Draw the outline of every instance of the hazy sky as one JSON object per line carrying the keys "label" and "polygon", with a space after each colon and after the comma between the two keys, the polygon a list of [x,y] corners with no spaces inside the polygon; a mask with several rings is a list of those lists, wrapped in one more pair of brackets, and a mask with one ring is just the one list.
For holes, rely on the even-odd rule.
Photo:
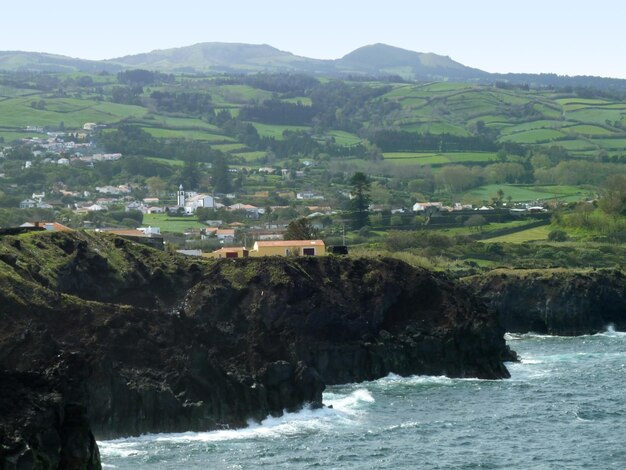
{"label": "hazy sky", "polygon": [[2,23],[0,27],[0,50],[22,50],[54,53],[89,59],[106,59],[158,49],[186,46],[201,42],[235,42],[270,45],[305,57],[334,59],[366,44],[383,43],[415,51],[447,55],[458,62],[490,72],[548,72],[566,75],[594,75],[626,78],[626,28],[624,22],[626,3],[622,0],[525,0],[512,2],[505,0],[384,0],[375,2],[368,0],[281,0],[260,2],[256,0],[172,0],[111,0],[90,2],[73,0],[30,0],[6,2],[2,9]]}

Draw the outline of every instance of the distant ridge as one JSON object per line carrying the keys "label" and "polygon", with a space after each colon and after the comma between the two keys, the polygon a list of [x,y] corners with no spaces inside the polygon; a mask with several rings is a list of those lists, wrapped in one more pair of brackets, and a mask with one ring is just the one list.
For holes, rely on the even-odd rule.
{"label": "distant ridge", "polygon": [[170,49],[158,50],[146,53],[117,58],[109,61],[127,66],[138,67],[166,71],[217,72],[232,71],[247,72],[268,71],[301,71],[314,72],[317,66],[326,62],[297,56],[291,53],[282,51],[268,45],[256,45],[248,44],[212,42],[214,43],[201,43],[190,46]]}
{"label": "distant ridge", "polygon": [[361,47],[334,62],[338,69],[348,71],[358,71],[373,74],[386,73],[390,75],[398,75],[406,77],[447,78],[479,78],[489,75],[485,72],[465,66],[447,57],[431,53],[420,53],[379,43]]}
{"label": "distant ridge", "polygon": [[123,69],[123,65],[102,61],[96,61],[67,57],[67,56],[36,52],[10,51],[0,51],[0,70],[11,71],[22,71],[55,72],[65,73],[78,72],[97,73],[102,71],[115,72]]}
{"label": "distant ridge", "polygon": [[322,60],[303,57],[263,44],[209,42],[183,47],[165,49],[100,61],[95,61],[44,53],[13,51],[0,52],[0,71],[71,72],[97,73],[104,71],[113,73],[124,69],[139,68],[174,73],[300,73],[342,78],[360,75],[374,77],[395,76],[407,80],[458,81],[480,83],[492,83],[498,81],[521,84],[561,87],[565,86],[610,89],[626,92],[626,80],[588,76],[567,77],[554,74],[494,74],[460,64],[449,57],[431,53],[421,53],[379,43],[361,47],[336,60]]}

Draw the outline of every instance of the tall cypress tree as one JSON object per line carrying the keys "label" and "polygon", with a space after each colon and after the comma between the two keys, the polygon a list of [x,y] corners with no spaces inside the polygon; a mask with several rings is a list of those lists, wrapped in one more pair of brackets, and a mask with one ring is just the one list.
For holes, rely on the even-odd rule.
{"label": "tall cypress tree", "polygon": [[229,169],[224,156],[220,155],[214,159],[212,167],[213,188],[215,193],[219,193],[226,194],[232,192],[232,185],[230,180]]}
{"label": "tall cypress tree", "polygon": [[353,214],[353,228],[358,230],[368,224],[368,210],[371,199],[369,193],[371,185],[369,178],[363,172],[356,172],[351,178],[350,183],[352,186],[352,199],[351,203]]}

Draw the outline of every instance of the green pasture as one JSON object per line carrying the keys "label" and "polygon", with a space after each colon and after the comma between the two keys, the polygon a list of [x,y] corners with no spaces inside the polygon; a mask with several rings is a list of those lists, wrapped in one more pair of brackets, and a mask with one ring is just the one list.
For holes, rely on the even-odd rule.
{"label": "green pasture", "polygon": [[626,150],[626,139],[594,139],[593,142],[599,144],[604,148],[608,150]]}
{"label": "green pasture", "polygon": [[566,98],[560,98],[553,100],[562,106],[574,106],[578,105],[583,106],[588,106],[608,104],[610,103],[605,100],[601,99],[590,99],[575,97],[570,97]]}
{"label": "green pasture", "polygon": [[495,197],[500,189],[504,192],[504,198],[506,201],[510,195],[513,202],[521,202],[553,200],[557,200],[571,202],[583,199],[588,195],[588,192],[579,187],[574,186],[558,185],[549,186],[529,185],[490,184],[475,188],[466,192],[463,197],[466,200],[475,199],[483,201],[488,201]]}
{"label": "green pasture", "polygon": [[578,139],[576,140],[562,140],[558,141],[557,145],[566,149],[570,151],[584,151],[593,150],[597,149],[597,145],[587,140]]}
{"label": "green pasture", "polygon": [[454,92],[462,90],[474,88],[474,85],[466,84],[462,83],[442,82],[438,82],[436,83],[432,83],[420,86],[419,88],[421,91],[428,92],[441,93],[450,92]]}
{"label": "green pasture", "polygon": [[600,136],[608,136],[616,134],[611,130],[600,126],[587,124],[581,124],[563,128],[563,131],[576,134],[593,137]]}
{"label": "green pasture", "polygon": [[553,104],[554,103],[549,103],[543,102],[545,103],[538,103],[534,104],[533,108],[538,112],[546,119],[554,119],[554,120],[562,118],[562,111],[560,107]]}
{"label": "green pasture", "polygon": [[21,97],[0,101],[0,127],[6,127],[23,128],[27,126],[42,126],[59,127],[61,122],[68,129],[82,129],[83,123],[90,122],[109,124],[128,118],[141,116],[146,113],[146,109],[138,106],[126,105],[85,100],[42,98],[45,102],[45,109],[36,109],[31,106],[32,101],[39,101],[40,96],[35,97]]}
{"label": "green pasture", "polygon": [[29,132],[20,132],[4,131],[0,131],[0,135],[4,140],[4,144],[8,144],[16,140],[27,138],[34,138],[39,137],[37,138],[47,137],[42,134]]}
{"label": "green pasture", "polygon": [[290,103],[303,105],[307,106],[311,106],[312,104],[312,100],[308,97],[292,97],[294,98],[282,99],[281,101]]}
{"label": "green pasture", "polygon": [[150,128],[144,127],[143,129],[154,137],[159,138],[173,138],[193,140],[200,140],[210,142],[220,143],[235,142],[233,138],[227,136],[215,134],[209,131],[195,130],[180,130],[157,128]]}
{"label": "green pasture", "polygon": [[311,127],[305,126],[297,126],[277,125],[273,125],[254,122],[250,122],[257,130],[260,136],[267,137],[272,137],[278,140],[283,140],[283,132],[287,130],[294,131],[309,131]]}
{"label": "green pasture", "polygon": [[204,130],[219,134],[222,131],[216,126],[200,119],[196,118],[189,118],[173,117],[156,114],[148,113],[136,122],[143,124],[147,127],[154,127],[167,128],[173,130]]}
{"label": "green pasture", "polygon": [[348,132],[336,130],[337,131],[332,131],[328,132],[328,135],[334,137],[336,144],[346,146],[350,146],[358,144],[363,140],[356,135]]}
{"label": "green pasture", "polygon": [[405,108],[412,109],[420,107],[427,103],[426,99],[422,97],[407,96],[403,98],[398,99],[404,109]]}
{"label": "green pasture", "polygon": [[547,240],[548,235],[552,229],[549,224],[544,226],[536,227],[529,229],[502,236],[480,240],[483,242],[488,243],[513,243],[517,244],[526,242],[542,240]]}
{"label": "green pasture", "polygon": [[256,101],[263,101],[272,98],[273,92],[258,89],[245,85],[219,85],[210,88],[211,95],[216,106],[219,106],[223,104],[229,105],[236,104],[247,104]]}
{"label": "green pasture", "polygon": [[519,94],[515,94],[508,92],[504,90],[492,91],[492,93],[502,104],[509,105],[523,105],[527,103],[529,99],[529,97],[525,95],[520,96]]}
{"label": "green pasture", "polygon": [[554,130],[561,129],[563,126],[565,124],[575,125],[575,122],[566,123],[564,121],[556,120],[549,120],[539,119],[541,120],[532,121],[520,124],[512,125],[506,128],[501,131],[502,136],[506,136],[522,132],[526,132],[541,129],[550,129]]}
{"label": "green pasture", "polygon": [[166,214],[144,214],[142,226],[160,227],[161,232],[182,233],[188,230],[205,228],[207,225],[198,222],[196,218],[192,216],[177,217]]}
{"label": "green pasture", "polygon": [[11,87],[10,86],[0,85],[0,98],[13,98],[23,96],[30,96],[37,95],[41,92],[31,89],[23,89]]}
{"label": "green pasture", "polygon": [[184,162],[182,160],[178,160],[168,159],[157,157],[146,157],[147,160],[150,160],[159,163],[164,164],[175,167],[182,167],[184,166]]}
{"label": "green pasture", "polygon": [[567,119],[587,124],[593,124],[595,123],[605,125],[607,120],[610,122],[619,121],[623,118],[623,112],[618,109],[612,109],[590,108],[589,107],[573,111],[566,112]]}
{"label": "green pasture", "polygon": [[401,165],[422,165],[445,164],[497,161],[496,153],[491,152],[472,152],[438,153],[393,152],[387,152],[383,154],[385,162]]}
{"label": "green pasture", "polygon": [[413,132],[424,133],[428,132],[432,134],[440,134],[445,133],[460,136],[469,136],[469,132],[464,128],[457,125],[445,122],[428,122],[428,123],[405,125],[398,125],[403,130]]}
{"label": "green pasture", "polygon": [[539,143],[552,141],[563,138],[567,135],[560,131],[552,129],[536,129],[503,136],[500,140],[507,142],[513,142],[523,144]]}
{"label": "green pasture", "polygon": [[211,148],[215,150],[219,150],[226,153],[230,153],[247,149],[247,147],[245,144],[237,143],[230,143],[226,144],[221,144],[211,145]]}
{"label": "green pasture", "polygon": [[257,162],[258,160],[262,158],[266,155],[266,151],[249,151],[251,152],[232,153],[232,155],[238,157],[243,158],[246,162],[253,163]]}

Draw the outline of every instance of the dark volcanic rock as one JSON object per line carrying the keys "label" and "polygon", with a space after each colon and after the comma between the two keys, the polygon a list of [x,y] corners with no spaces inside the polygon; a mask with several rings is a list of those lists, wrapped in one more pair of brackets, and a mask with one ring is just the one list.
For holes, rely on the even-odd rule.
{"label": "dark volcanic rock", "polygon": [[15,413],[2,414],[0,462],[10,467],[20,459],[47,459],[41,468],[54,468],[58,461],[67,468],[97,468],[98,460],[92,433],[100,439],[151,432],[202,430],[245,425],[247,421],[298,409],[308,403],[319,408],[325,384],[375,379],[393,372],[399,374],[444,374],[456,377],[500,378],[509,376],[502,360],[512,359],[498,322],[464,288],[442,276],[389,259],[316,258],[224,260],[204,262],[165,253],[109,237],[81,233],[43,234],[7,237],[0,244],[0,302],[0,370],[13,381],[15,394],[2,395],[3,410],[16,400]]}
{"label": "dark volcanic rock", "polygon": [[611,324],[621,331],[626,330],[626,277],[622,272],[615,270],[605,270],[578,272],[563,270],[511,271],[495,271],[470,278],[466,282],[499,316],[506,331],[518,333],[533,332],[545,334],[568,335],[591,334],[606,330],[607,326]]}

